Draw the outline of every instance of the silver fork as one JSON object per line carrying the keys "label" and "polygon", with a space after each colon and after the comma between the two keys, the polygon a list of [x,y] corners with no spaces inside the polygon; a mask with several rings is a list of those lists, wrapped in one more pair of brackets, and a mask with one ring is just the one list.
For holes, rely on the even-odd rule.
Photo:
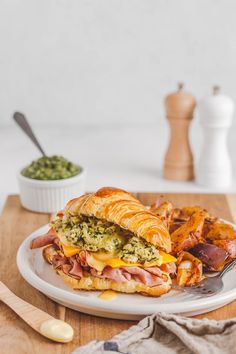
{"label": "silver fork", "polygon": [[174,284],[173,289],[182,291],[193,294],[194,295],[207,297],[212,296],[218,293],[222,290],[224,284],[223,283],[222,277],[236,265],[236,259],[227,264],[226,265],[222,271],[215,276],[205,278],[200,282],[195,285],[190,286],[186,287],[182,287],[175,285]]}

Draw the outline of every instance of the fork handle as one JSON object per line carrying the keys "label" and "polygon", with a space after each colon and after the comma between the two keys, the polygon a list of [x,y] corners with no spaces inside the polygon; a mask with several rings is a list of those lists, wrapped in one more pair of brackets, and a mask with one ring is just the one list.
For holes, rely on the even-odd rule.
{"label": "fork handle", "polygon": [[236,259],[226,265],[222,271],[220,272],[219,277],[222,277],[236,265]]}

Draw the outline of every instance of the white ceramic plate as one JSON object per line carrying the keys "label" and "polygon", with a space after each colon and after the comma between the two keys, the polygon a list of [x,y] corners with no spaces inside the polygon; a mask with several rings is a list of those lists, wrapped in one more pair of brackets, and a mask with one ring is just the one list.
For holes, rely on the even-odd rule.
{"label": "white ceramic plate", "polygon": [[192,295],[185,293],[172,290],[169,293],[158,298],[146,297],[141,295],[123,294],[118,294],[117,298],[109,301],[101,299],[97,296],[102,292],[96,291],[82,291],[74,290],[67,286],[60,277],[55,272],[50,265],[45,262],[42,256],[42,249],[30,250],[29,246],[32,239],[38,235],[46,233],[48,229],[47,224],[34,232],[24,240],[19,249],[17,255],[17,265],[20,272],[24,279],[34,287],[55,301],[75,310],[94,315],[104,317],[133,320],[134,319],[139,319],[143,317],[157,312],[178,313],[188,316],[207,312],[223,306],[228,303],[236,299],[236,271],[235,269],[227,273],[224,277],[224,289],[218,294],[211,297],[197,299]]}

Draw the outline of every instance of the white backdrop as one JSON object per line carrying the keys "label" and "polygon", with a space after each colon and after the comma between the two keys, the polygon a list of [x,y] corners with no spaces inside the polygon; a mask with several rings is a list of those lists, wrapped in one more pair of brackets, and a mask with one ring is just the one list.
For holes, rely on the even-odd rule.
{"label": "white backdrop", "polygon": [[53,0],[0,0],[0,124],[8,124],[12,112],[17,109],[26,113],[34,124],[87,124],[152,123],[163,119],[162,99],[165,94],[173,90],[179,80],[186,82],[188,89],[195,93],[198,98],[210,92],[211,86],[216,83],[222,86],[224,92],[230,95],[236,100],[236,79],[235,75],[236,57],[236,4],[235,0]]}
{"label": "white backdrop", "polygon": [[[39,157],[38,152],[11,119],[12,114],[16,109],[25,113],[48,154],[61,154],[88,169],[87,190],[94,190],[103,185],[111,185],[135,191],[211,192],[192,182],[170,182],[162,178],[163,159],[168,143],[168,126],[164,117],[163,104],[164,96],[175,89],[177,81],[185,81],[188,90],[194,93],[197,99],[209,93],[214,84],[222,85],[222,90],[236,101],[236,0],[4,0],[0,0],[0,167],[0,210],[7,194],[18,192],[16,172],[32,160]],[[202,136],[198,119],[194,119],[190,133],[196,167],[201,149]],[[229,150],[236,176],[235,132],[236,123],[229,133]],[[236,192],[236,178],[227,192]]]}

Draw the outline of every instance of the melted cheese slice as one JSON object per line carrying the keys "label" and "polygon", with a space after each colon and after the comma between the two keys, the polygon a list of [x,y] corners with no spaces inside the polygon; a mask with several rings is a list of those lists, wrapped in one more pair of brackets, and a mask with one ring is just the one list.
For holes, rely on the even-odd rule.
{"label": "melted cheese slice", "polygon": [[175,263],[178,260],[173,256],[171,255],[166,253],[163,251],[159,251],[159,253],[162,258],[162,264],[170,263],[171,262]]}
{"label": "melted cheese slice", "polygon": [[[149,263],[146,263],[145,265],[138,263],[129,263],[117,258],[112,258],[115,256],[107,253],[101,252],[100,252],[93,254],[91,252],[88,261],[89,265],[99,271],[102,271],[107,264],[113,268],[117,268],[123,266],[128,266],[149,267],[160,266],[164,264],[177,261],[177,259],[171,255],[166,253],[162,251],[159,251],[160,255],[160,257],[157,261]],[[66,257],[70,257],[74,255],[79,253],[81,249],[78,247],[70,246],[65,244],[61,242],[62,247],[64,253]]]}
{"label": "melted cheese slice", "polygon": [[107,301],[113,300],[117,298],[117,292],[116,292],[112,290],[106,290],[102,292],[99,296],[99,298],[105,300],[109,300]]}
{"label": "melted cheese slice", "polygon": [[[105,264],[110,266],[113,268],[115,268],[123,266],[130,266],[147,267],[160,266],[163,264],[169,263],[172,262],[176,262],[177,260],[176,258],[162,251],[159,251],[160,255],[160,257],[157,261],[144,264],[138,263],[129,263],[124,261],[120,259],[115,258],[111,258],[104,260],[104,262]],[[99,255],[95,254],[93,257],[98,259]]]}
{"label": "melted cheese slice", "polygon": [[79,247],[71,246],[65,244],[61,242],[61,245],[63,249],[63,251],[66,257],[70,257],[74,255],[79,253],[82,250]]}

